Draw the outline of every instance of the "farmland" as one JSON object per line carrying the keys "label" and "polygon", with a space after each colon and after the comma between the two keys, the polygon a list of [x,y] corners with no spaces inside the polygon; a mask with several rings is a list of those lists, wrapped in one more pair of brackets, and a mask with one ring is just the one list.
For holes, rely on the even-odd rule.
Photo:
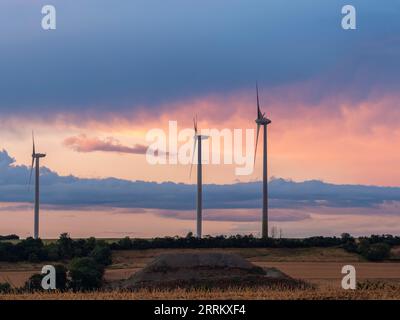
{"label": "farmland", "polygon": [[[338,247],[320,248],[257,248],[223,249],[158,249],[113,251],[113,263],[106,269],[105,276],[106,282],[113,282],[127,278],[142,268],[149,262],[162,253],[193,252],[226,252],[239,254],[251,262],[262,267],[275,267],[294,278],[301,279],[315,285],[316,289],[312,290],[292,290],[288,293],[284,290],[259,289],[255,290],[250,288],[204,291],[206,290],[190,290],[178,289],[171,291],[158,291],[140,290],[136,292],[110,291],[101,291],[93,293],[40,293],[12,295],[2,295],[3,299],[13,298],[30,299],[140,299],[233,299],[313,299],[317,298],[326,299],[400,299],[400,264],[396,262],[383,262],[375,263],[366,261],[357,254],[350,253]],[[17,263],[1,262],[0,267],[0,282],[8,282],[17,287],[22,285],[33,274],[39,272],[44,263],[36,264],[24,262]],[[357,271],[357,279],[359,283],[379,283],[371,288],[350,292],[342,290],[340,286],[342,276],[341,269],[344,264],[350,264],[355,266]]]}

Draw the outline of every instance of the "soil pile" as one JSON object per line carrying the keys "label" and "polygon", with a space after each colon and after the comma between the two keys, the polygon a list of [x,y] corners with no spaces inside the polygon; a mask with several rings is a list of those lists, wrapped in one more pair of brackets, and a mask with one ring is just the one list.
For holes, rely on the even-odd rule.
{"label": "soil pile", "polygon": [[120,283],[119,287],[125,289],[154,288],[160,289],[182,287],[196,287],[200,288],[225,287],[251,287],[261,286],[285,288],[297,288],[307,286],[305,282],[293,279],[275,268],[261,268],[247,261],[239,255],[223,253],[182,253],[180,254],[164,254],[157,257],[144,268],[136,273],[128,279]]}

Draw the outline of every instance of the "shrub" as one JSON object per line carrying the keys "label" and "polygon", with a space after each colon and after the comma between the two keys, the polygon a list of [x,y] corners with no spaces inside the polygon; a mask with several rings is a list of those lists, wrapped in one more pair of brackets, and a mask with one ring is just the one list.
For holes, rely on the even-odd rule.
{"label": "shrub", "polygon": [[191,232],[191,231],[187,233],[186,238],[193,238],[194,237],[193,232]]}
{"label": "shrub", "polygon": [[67,275],[67,270],[65,267],[65,266],[59,264],[54,266],[55,267],[56,275],[56,286],[57,290],[63,291],[67,289],[69,284],[68,282]]}
{"label": "shrub", "polygon": [[348,233],[342,233],[341,235],[341,239],[345,242],[350,241],[348,240],[355,239]]}
{"label": "shrub", "polygon": [[51,243],[46,246],[46,248],[49,262],[50,261],[57,261],[60,259],[59,250],[58,246],[54,243]]}
{"label": "shrub", "polygon": [[29,254],[28,257],[28,261],[34,263],[36,263],[40,261],[38,255],[34,252],[33,252]]}
{"label": "shrub", "polygon": [[124,250],[128,250],[132,248],[132,242],[130,238],[128,237],[124,237],[126,238],[121,239],[117,242],[117,246],[118,245],[120,249]]}
{"label": "shrub", "polygon": [[[56,274],[56,289],[62,291],[68,289],[68,284],[69,284],[67,276],[67,269],[62,265],[59,264],[54,266]],[[30,291],[40,291],[44,290],[42,287],[42,279],[44,278],[45,274],[34,274],[27,280],[22,288],[23,290]]]}
{"label": "shrub", "polygon": [[384,243],[378,243],[371,245],[369,249],[366,254],[366,258],[369,260],[374,261],[381,261],[386,259],[389,258],[390,254],[390,247],[388,244]]}
{"label": "shrub", "polygon": [[107,246],[103,246],[97,245],[90,254],[90,257],[94,259],[96,262],[97,263],[104,266],[110,265],[112,262],[111,256],[112,256],[110,248]]}
{"label": "shrub", "polygon": [[31,291],[39,291],[43,290],[41,283],[43,278],[43,275],[41,274],[34,274],[26,281],[23,287],[24,290]]}
{"label": "shrub", "polygon": [[10,234],[12,235],[1,236],[0,234],[0,240],[19,240],[19,236],[18,236],[14,234]]}
{"label": "shrub", "polygon": [[87,239],[85,243],[85,249],[87,252],[91,252],[95,247],[97,243],[97,242],[96,238],[92,237],[91,237]]}
{"label": "shrub", "polygon": [[366,239],[361,239],[358,245],[358,249],[357,250],[363,257],[367,258],[368,252],[370,249],[370,244],[368,240]]}
{"label": "shrub", "polygon": [[67,233],[62,233],[57,241],[58,250],[59,254],[62,259],[68,259],[73,257],[74,252],[73,245],[73,241],[69,236]]}
{"label": "shrub", "polygon": [[8,283],[0,283],[0,293],[7,293],[11,292],[11,285]]}
{"label": "shrub", "polygon": [[71,262],[69,267],[71,280],[71,286],[73,290],[77,291],[81,291],[92,290],[101,287],[104,271],[104,267],[96,262],[95,259],[86,257],[84,258],[74,258]]}
{"label": "shrub", "polygon": [[357,253],[358,251],[358,247],[354,240],[350,240],[348,241],[342,246],[343,248],[344,249],[349,252],[353,253]]}

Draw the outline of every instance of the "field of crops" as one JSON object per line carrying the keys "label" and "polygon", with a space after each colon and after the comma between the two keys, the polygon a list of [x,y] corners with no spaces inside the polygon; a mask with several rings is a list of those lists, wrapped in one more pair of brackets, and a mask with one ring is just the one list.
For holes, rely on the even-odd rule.
{"label": "field of crops", "polygon": [[400,300],[400,286],[382,286],[381,288],[377,288],[353,290],[345,290],[334,288],[327,288],[311,290],[281,290],[261,289],[241,289],[213,290],[191,290],[177,289],[170,291],[154,291],[142,290],[135,292],[118,292],[120,291],[104,292],[76,293],[69,292],[65,293],[43,293],[21,294],[12,294],[0,295],[0,299],[13,299],[34,300],[38,299],[65,300],[80,300],[84,299],[97,300],[106,300],[110,299],[127,300],[169,299],[175,300],[202,299],[222,299],[250,299],[283,300],[305,299],[308,300],[318,299],[353,300],[361,299]]}

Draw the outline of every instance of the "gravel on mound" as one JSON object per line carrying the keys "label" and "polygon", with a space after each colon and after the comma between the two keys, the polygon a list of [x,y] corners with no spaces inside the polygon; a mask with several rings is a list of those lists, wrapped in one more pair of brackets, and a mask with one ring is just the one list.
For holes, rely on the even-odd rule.
{"label": "gravel on mound", "polygon": [[163,254],[157,257],[144,268],[136,273],[128,279],[121,282],[118,287],[125,289],[154,288],[160,289],[182,287],[224,287],[275,286],[292,288],[296,288],[305,286],[304,282],[293,279],[275,268],[261,268],[249,262],[240,256],[235,254],[219,253],[182,253],[180,254]]}

